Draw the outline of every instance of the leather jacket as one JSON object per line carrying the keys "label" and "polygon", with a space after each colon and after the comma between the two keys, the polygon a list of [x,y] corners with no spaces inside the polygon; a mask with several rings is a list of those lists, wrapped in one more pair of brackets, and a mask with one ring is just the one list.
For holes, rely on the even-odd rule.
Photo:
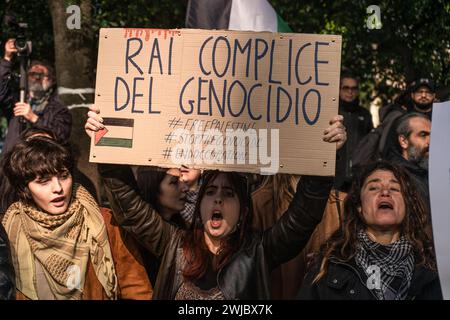
{"label": "leather jacket", "polygon": [[15,289],[15,277],[13,265],[12,263],[10,250],[9,246],[8,237],[4,229],[2,224],[0,222],[0,300],[10,300],[15,299],[16,290]]}
{"label": "leather jacket", "polygon": [[[272,269],[296,256],[305,246],[316,226],[321,220],[333,181],[332,178],[303,176],[300,180],[295,197],[286,212],[274,226],[263,232],[249,231],[249,235],[228,264],[218,271],[217,282],[219,288],[226,299],[270,299],[270,273]],[[108,165],[99,165],[99,170],[104,182],[115,218],[124,229],[134,235],[141,243],[145,247],[161,260],[158,276],[154,289],[154,299],[174,299],[177,292],[183,281],[182,273],[183,259],[182,241],[184,232],[188,232],[164,221],[153,208],[139,197],[131,171],[128,166]]]}

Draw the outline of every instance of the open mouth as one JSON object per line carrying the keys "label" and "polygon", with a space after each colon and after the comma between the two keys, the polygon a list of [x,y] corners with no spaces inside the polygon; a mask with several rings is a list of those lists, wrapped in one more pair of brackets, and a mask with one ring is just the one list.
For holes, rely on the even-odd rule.
{"label": "open mouth", "polygon": [[213,212],[211,219],[211,226],[214,228],[219,228],[221,225],[223,220],[223,216],[221,212],[217,210]]}
{"label": "open mouth", "polygon": [[393,205],[392,203],[383,201],[378,204],[378,209],[382,209],[384,210],[388,209],[392,210],[393,209]]}
{"label": "open mouth", "polygon": [[62,206],[64,203],[65,197],[63,196],[61,196],[56,198],[52,200],[51,199],[51,203],[56,206]]}

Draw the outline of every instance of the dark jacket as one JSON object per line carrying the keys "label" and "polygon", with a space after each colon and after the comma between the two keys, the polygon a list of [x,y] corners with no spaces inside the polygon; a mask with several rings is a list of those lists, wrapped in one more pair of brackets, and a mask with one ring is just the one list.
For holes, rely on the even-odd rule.
{"label": "dark jacket", "polygon": [[0,59],[0,112],[9,120],[12,115],[12,107],[11,109],[12,101],[12,96],[10,84],[11,80],[11,62],[4,59]]}
{"label": "dark jacket", "polygon": [[392,148],[386,159],[395,164],[404,168],[409,174],[412,177],[419,192],[424,198],[425,202],[428,202],[429,206],[429,189],[428,174],[428,170],[424,169],[420,167],[413,161],[409,161],[402,157],[398,151]]}
{"label": "dark jacket", "polygon": [[[367,277],[364,272],[357,267],[354,261],[350,263],[345,263],[331,257],[328,270],[325,276],[316,283],[312,283],[320,269],[320,259],[313,266],[311,270],[306,276],[298,295],[297,298],[303,300],[376,300],[375,294],[366,287]],[[414,270],[407,298],[407,300],[443,300],[438,274],[422,266],[416,267]]]}
{"label": "dark jacket", "polygon": [[[298,254],[306,244],[310,236],[321,219],[324,211],[332,183],[332,179],[320,177],[303,177],[299,183],[296,195],[288,210],[274,226],[264,232],[257,232],[249,231],[247,239],[228,264],[219,270],[217,278],[218,286],[226,299],[270,299],[270,270]],[[126,166],[99,165],[99,170],[104,180],[116,219],[123,228],[133,234],[151,252],[161,259],[161,265],[155,287],[154,299],[174,299],[177,292],[182,282],[181,268],[184,260],[181,242],[185,231],[178,228],[164,221],[156,211],[139,197],[133,185],[133,177],[130,169]]]}
{"label": "dark jacket", "polygon": [[354,150],[353,159],[353,167],[357,168],[362,166],[368,162],[381,159],[385,159],[388,152],[393,146],[396,140],[395,133],[393,126],[396,120],[404,114],[406,113],[406,109],[399,105],[393,104],[382,108],[379,113],[380,117],[380,124],[377,128],[373,129],[361,140],[359,142]]}
{"label": "dark jacket", "polygon": [[15,299],[16,290],[15,289],[15,277],[14,270],[12,262],[8,239],[7,235],[2,224],[0,222],[0,300],[8,300]]}
{"label": "dark jacket", "polygon": [[338,155],[336,161],[336,171],[335,188],[345,191],[347,190],[352,180],[352,173],[353,153],[361,139],[369,133],[373,128],[372,116],[368,110],[362,107],[357,103],[346,103],[340,100],[339,109],[339,114],[344,117],[344,126],[346,127],[347,135],[347,140],[344,146],[338,151]]}
{"label": "dark jacket", "polygon": [[8,131],[2,153],[5,153],[11,149],[16,144],[21,133],[28,127],[45,128],[52,130],[58,140],[62,142],[67,142],[70,136],[72,124],[72,118],[68,108],[61,103],[55,90],[50,97],[48,103],[42,112],[37,114],[40,117],[34,125],[21,117],[13,117],[10,122],[8,127]]}

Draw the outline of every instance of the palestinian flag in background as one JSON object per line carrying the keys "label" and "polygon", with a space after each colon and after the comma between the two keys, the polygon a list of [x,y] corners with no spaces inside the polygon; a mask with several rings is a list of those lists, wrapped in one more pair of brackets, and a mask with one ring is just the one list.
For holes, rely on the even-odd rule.
{"label": "palestinian flag in background", "polygon": [[209,29],[224,29],[233,30],[256,31],[285,32],[293,32],[287,24],[276,12],[267,0],[190,0],[188,4],[186,19],[186,28]]}
{"label": "palestinian flag in background", "polygon": [[117,147],[128,148],[132,148],[133,136],[134,123],[134,119],[118,118],[108,118],[104,117],[103,122],[105,128],[96,132],[95,134],[94,145],[99,146]]}

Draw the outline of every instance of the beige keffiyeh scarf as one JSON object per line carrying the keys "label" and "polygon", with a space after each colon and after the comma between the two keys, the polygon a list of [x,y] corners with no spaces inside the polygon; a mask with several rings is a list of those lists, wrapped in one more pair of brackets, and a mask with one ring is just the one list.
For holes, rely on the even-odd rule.
{"label": "beige keffiyeh scarf", "polygon": [[33,206],[26,205],[21,202],[17,202],[10,206],[3,219],[3,224],[8,234],[10,242],[16,276],[16,283],[17,289],[30,299],[39,299],[36,283],[36,275],[35,258],[41,264],[47,281],[52,292],[56,299],[81,299],[89,260],[91,261],[98,279],[110,299],[117,299],[117,279],[105,224],[97,204],[87,190],[80,185],[74,184],[72,200],[67,211],[59,215],[52,215],[39,210]]}

